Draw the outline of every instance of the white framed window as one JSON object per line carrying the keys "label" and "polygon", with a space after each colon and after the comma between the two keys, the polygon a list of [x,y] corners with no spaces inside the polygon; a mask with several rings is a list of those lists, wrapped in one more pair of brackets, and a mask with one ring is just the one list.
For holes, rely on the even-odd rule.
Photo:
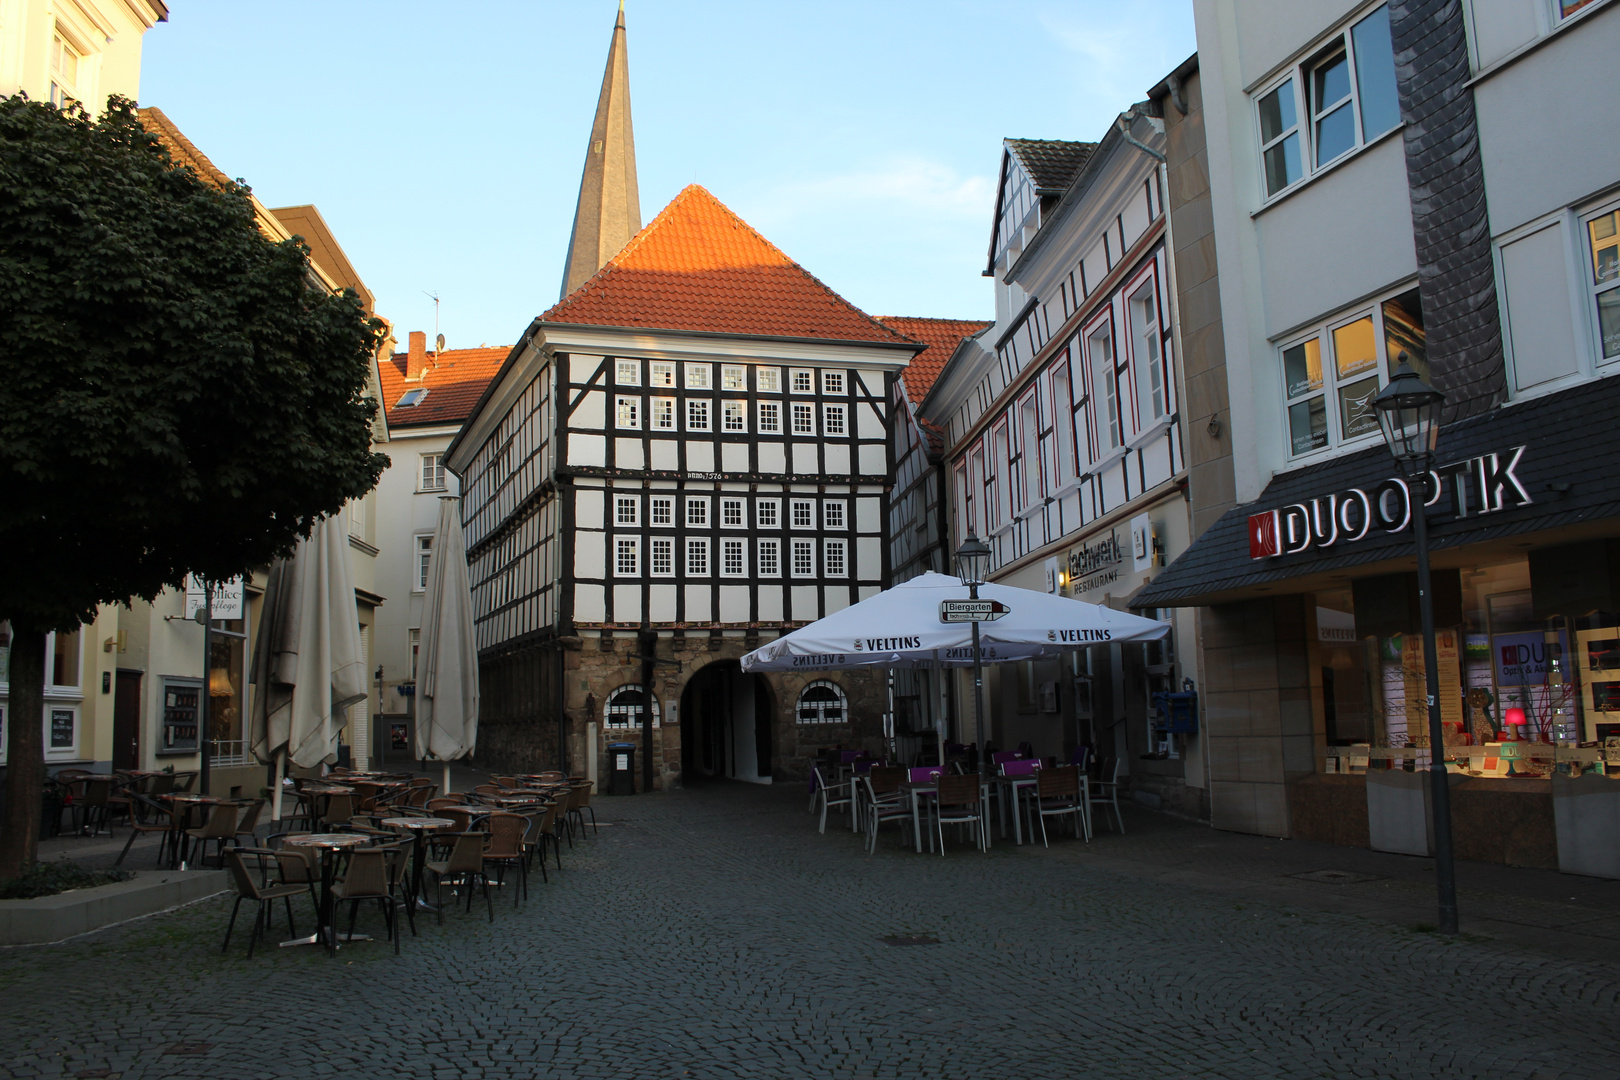
{"label": "white framed window", "polygon": [[763,401],[758,403],[758,429],[760,433],[781,433],[781,405],[777,402],[767,402]]}
{"label": "white framed window", "polygon": [[1559,24],[1584,10],[1595,6],[1604,0],[1552,0],[1552,8],[1555,23]]}
{"label": "white framed window", "polygon": [[709,524],[709,497],[688,497],[685,504],[686,508],[686,523],[688,527],[706,528]]}
{"label": "white framed window", "polygon": [[990,442],[990,451],[987,457],[987,475],[985,479],[985,508],[986,529],[992,532],[1011,521],[1011,501],[1014,484],[1011,478],[1011,462],[1010,425],[1006,419],[1002,419],[993,427]]}
{"label": "white framed window", "polygon": [[824,404],[823,409],[823,429],[825,434],[831,436],[846,434],[846,424],[847,406],[840,404]]}
{"label": "white framed window", "polygon": [[758,391],[775,393],[781,390],[781,369],[776,367],[756,367],[755,371],[756,387]]}
{"label": "white framed window", "polygon": [[790,369],[790,386],[793,394],[813,394],[815,390],[814,372],[808,369]]}
{"label": "white framed window", "polygon": [[844,371],[822,371],[823,394],[829,396],[840,396],[846,394],[846,380]]}
{"label": "white framed window", "polygon": [[828,539],[823,542],[824,568],[825,577],[847,577],[847,541],[840,539]]}
{"label": "white framed window", "polygon": [[1620,356],[1620,208],[1611,208],[1587,219],[1584,224],[1591,258],[1590,299],[1596,316],[1598,355],[1601,363]]}
{"label": "white framed window", "polygon": [[619,526],[638,526],[640,522],[639,517],[640,497],[631,495],[616,495],[614,499],[615,505],[615,524]]}
{"label": "white framed window", "polygon": [[649,386],[672,388],[676,386],[675,365],[673,362],[655,362],[649,363]]}
{"label": "white framed window", "polygon": [[740,498],[721,498],[721,526],[728,528],[740,528],[745,527],[744,500]]}
{"label": "white framed window", "polygon": [[724,401],[722,405],[722,429],[727,432],[741,432],[746,431],[746,422],[745,415],[746,403],[742,401]]}
{"label": "white framed window", "polygon": [[706,390],[711,388],[711,365],[704,363],[695,363],[687,362],[685,366],[685,386],[689,389],[701,389]]}
{"label": "white framed window", "polygon": [[617,385],[640,386],[640,362],[635,360],[627,360],[621,359],[616,362],[616,381]]}
{"label": "white framed window", "polygon": [[420,455],[421,466],[420,481],[420,490],[426,492],[446,490],[446,473],[442,453],[428,453]]}
{"label": "white framed window", "polygon": [[622,577],[638,577],[640,573],[640,539],[636,537],[615,537],[615,557],[614,566],[616,575]]}
{"label": "white framed window", "polygon": [[704,399],[687,399],[687,431],[710,431],[711,425],[709,401]]}
{"label": "white framed window", "polygon": [[1096,422],[1101,450],[1106,453],[1124,445],[1123,420],[1120,403],[1120,366],[1114,345],[1111,319],[1105,315],[1104,319],[1088,331],[1086,342],[1092,376],[1097,413]]}
{"label": "white framed window", "polygon": [[1426,344],[1420,298],[1413,286],[1364,308],[1341,314],[1284,343],[1279,348],[1283,380],[1289,455],[1296,457],[1376,435],[1379,429],[1371,401],[1396,367],[1398,354],[1406,352],[1415,370],[1427,377]]}
{"label": "white framed window", "polygon": [[746,367],[739,365],[722,365],[721,372],[721,389],[727,391],[739,391],[746,390]]}
{"label": "white framed window", "polygon": [[635,397],[621,395],[616,398],[616,427],[623,429],[638,429],[640,425],[640,400]]}
{"label": "white framed window", "polygon": [[1144,429],[1167,414],[1161,329],[1155,279],[1151,275],[1130,295],[1128,303],[1131,324],[1137,392],[1139,429]]}
{"label": "white framed window", "polygon": [[758,528],[777,528],[780,524],[780,500],[773,498],[761,498],[756,501],[756,522]]}
{"label": "white framed window", "polygon": [[52,38],[50,58],[50,84],[49,93],[50,103],[57,108],[65,108],[79,98],[77,87],[80,65],[82,58],[78,50],[64,38],[60,32],[55,32]]}
{"label": "white framed window", "polygon": [[792,408],[793,435],[814,435],[815,430],[813,406],[806,403],[793,403]]}
{"label": "white framed window", "polygon": [[797,539],[792,541],[792,573],[794,577],[815,577],[814,541],[807,539]]}
{"label": "white framed window", "polygon": [[824,724],[841,724],[846,722],[848,715],[847,697],[839,685],[829,680],[817,680],[808,684],[801,692],[796,703],[795,714],[797,723],[809,725]]}
{"label": "white framed window", "polygon": [[[1065,358],[1050,369],[1050,378],[1053,424],[1055,435],[1056,479],[1058,484],[1062,485],[1074,480],[1077,475],[1077,463],[1075,453],[1074,417],[1070,370],[1065,351]],[[996,503],[992,497],[991,506]]]}
{"label": "white framed window", "polygon": [[641,684],[627,684],[617,688],[609,694],[604,704],[603,723],[605,728],[624,729],[641,727],[643,713],[649,711],[654,724],[659,724],[659,708],[656,694],[648,695]]}
{"label": "white framed window", "polygon": [[688,538],[686,542],[686,572],[688,576],[709,576],[709,541],[704,538]]}
{"label": "white framed window", "polygon": [[1400,125],[1388,8],[1384,5],[1333,37],[1325,44],[1255,96],[1265,197],[1270,198]]}
{"label": "white framed window", "polygon": [[728,577],[741,577],[746,575],[745,541],[741,539],[722,539],[721,544],[721,575]]}
{"label": "white framed window", "polygon": [[823,513],[823,528],[831,530],[841,530],[846,528],[846,500],[825,500],[822,505]]}
{"label": "white framed window", "polygon": [[652,537],[649,542],[649,572],[651,576],[665,577],[674,576],[674,539],[666,537]]}
{"label": "white framed window", "polygon": [[815,525],[814,501],[806,499],[795,499],[790,502],[791,520],[793,529],[813,529]]}
{"label": "white framed window", "polygon": [[668,398],[653,398],[651,404],[652,428],[656,430],[675,430],[676,426],[675,413],[676,399]]}
{"label": "white framed window", "polygon": [[[1021,494],[1023,506],[1028,507],[1039,503],[1044,495],[1043,482],[1043,470],[1040,458],[1040,418],[1037,392],[1033,389],[1019,402],[1017,413],[1019,429],[1020,463],[1019,471],[1023,480]],[[976,457],[975,466],[982,460],[982,455]]]}
{"label": "white framed window", "polygon": [[762,538],[757,541],[757,575],[763,577],[780,577],[780,541],[773,538]]}
{"label": "white framed window", "polygon": [[418,592],[425,591],[430,570],[432,545],[434,538],[432,534],[420,534],[415,537],[415,570],[413,591]]}
{"label": "white framed window", "polygon": [[650,525],[655,526],[669,526],[673,524],[674,496],[651,496],[650,501]]}
{"label": "white framed window", "polygon": [[420,638],[421,632],[419,628],[410,628],[408,632],[408,647],[410,670],[410,677],[413,681],[417,678],[418,664],[420,649]]}

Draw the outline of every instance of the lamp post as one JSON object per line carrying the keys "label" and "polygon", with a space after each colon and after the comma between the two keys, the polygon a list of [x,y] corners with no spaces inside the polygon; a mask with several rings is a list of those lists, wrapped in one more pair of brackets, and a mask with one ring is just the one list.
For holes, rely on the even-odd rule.
{"label": "lamp post", "polygon": [[1439,932],[1453,934],[1458,930],[1449,793],[1442,727],[1425,501],[1425,494],[1437,440],[1444,394],[1423,382],[1409,364],[1406,352],[1398,354],[1399,366],[1387,386],[1371,401],[1388,447],[1415,490],[1410,494],[1416,549],[1421,628],[1423,636],[1430,756],[1430,774]]}
{"label": "lamp post", "polygon": [[[978,600],[978,588],[987,575],[991,553],[990,547],[971,532],[955,554],[958,575],[970,589],[970,599]],[[984,773],[987,766],[982,699],[982,664],[979,621],[975,620],[971,623],[974,679],[974,713],[979,772]]]}

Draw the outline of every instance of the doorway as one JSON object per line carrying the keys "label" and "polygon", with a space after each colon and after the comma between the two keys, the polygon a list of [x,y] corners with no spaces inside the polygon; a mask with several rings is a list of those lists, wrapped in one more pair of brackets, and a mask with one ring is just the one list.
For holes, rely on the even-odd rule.
{"label": "doorway", "polygon": [[743,672],[737,660],[725,660],[706,665],[687,682],[681,697],[680,721],[683,784],[692,785],[707,779],[727,778],[756,783],[770,783],[775,709],[770,687],[760,676]]}
{"label": "doorway", "polygon": [[140,729],[142,672],[128,669],[116,669],[114,704],[112,763],[113,770],[132,770],[140,767],[139,733]]}

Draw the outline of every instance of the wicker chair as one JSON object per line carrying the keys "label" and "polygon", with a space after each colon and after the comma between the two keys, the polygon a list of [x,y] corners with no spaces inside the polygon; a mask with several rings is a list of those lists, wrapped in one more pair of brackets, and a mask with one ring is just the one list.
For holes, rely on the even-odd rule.
{"label": "wicker chair", "polygon": [[489,912],[489,919],[493,923],[493,907],[485,871],[483,855],[486,833],[463,832],[454,835],[451,851],[445,860],[429,860],[424,868],[434,875],[438,919],[442,924],[444,907],[442,900],[442,890],[446,883],[465,885],[467,891],[467,905],[470,912],[474,884],[481,885]]}
{"label": "wicker chair", "polygon": [[1037,790],[1033,807],[1037,812],[1044,845],[1049,846],[1045,822],[1047,817],[1068,815],[1073,817],[1075,836],[1090,839],[1087,801],[1084,797],[1079,768],[1075,766],[1044,769],[1037,774]]}
{"label": "wicker chair", "polygon": [[199,862],[206,862],[208,841],[215,841],[222,860],[227,841],[235,845],[240,807],[234,803],[223,803],[212,806],[204,827],[186,829],[184,835],[191,841],[197,841],[199,845]]}
{"label": "wicker chair", "polygon": [[138,835],[159,833],[160,839],[155,866],[161,867],[164,853],[175,839],[179,828],[179,811],[175,804],[165,805],[140,794],[132,794],[131,833],[113,866],[120,866]]}
{"label": "wicker chair", "polygon": [[241,903],[250,899],[258,904],[247,954],[250,959],[258,939],[268,924],[271,907],[275,899],[284,899],[290,933],[296,937],[296,928],[293,923],[291,897],[303,893],[303,886],[289,884],[261,885],[245,863],[248,858],[253,858],[259,867],[266,865],[265,860],[273,860],[277,854],[267,848],[234,848],[226,854],[226,861],[238,892],[220,952],[226,951]]}
{"label": "wicker chair", "polygon": [[353,849],[343,881],[333,884],[335,903],[349,902],[350,906],[349,933],[352,938],[359,905],[362,901],[375,900],[383,910],[389,936],[393,939],[397,956],[400,949],[398,910],[402,902],[396,894],[397,874],[390,871],[390,860],[399,861],[400,855],[391,846]]}
{"label": "wicker chair", "polygon": [[489,840],[482,855],[486,866],[493,864],[496,868],[497,884],[503,886],[505,873],[508,868],[515,870],[514,907],[518,904],[520,897],[527,900],[527,879],[524,840],[529,828],[528,818],[514,813],[494,813],[487,820]]}
{"label": "wicker chair", "polygon": [[944,855],[944,835],[943,828],[945,824],[968,825],[972,827],[980,851],[986,850],[986,835],[981,803],[980,779],[977,775],[947,776],[938,778],[934,820],[940,855]]}

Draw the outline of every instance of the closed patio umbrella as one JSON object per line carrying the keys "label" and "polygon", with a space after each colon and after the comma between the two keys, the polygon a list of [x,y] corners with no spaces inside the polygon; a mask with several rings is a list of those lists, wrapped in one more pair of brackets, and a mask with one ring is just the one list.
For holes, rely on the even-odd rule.
{"label": "closed patio umbrella", "polygon": [[445,496],[440,500],[440,515],[432,543],[420,635],[416,693],[417,711],[415,746],[418,758],[435,758],[444,762],[443,791],[450,790],[450,761],[471,754],[476,746],[479,702],[478,671],[472,605],[458,498]]}
{"label": "closed patio umbrella", "polygon": [[339,517],[319,521],[309,538],[300,541],[292,557],[276,561],[270,569],[253,653],[251,679],[255,689],[250,717],[252,751],[260,761],[277,764],[272,810],[273,818],[280,818],[281,782],[288,762],[307,768],[336,760],[336,741],[347,707],[366,698],[367,684],[361,653],[357,606],[349,566],[348,534]]}

